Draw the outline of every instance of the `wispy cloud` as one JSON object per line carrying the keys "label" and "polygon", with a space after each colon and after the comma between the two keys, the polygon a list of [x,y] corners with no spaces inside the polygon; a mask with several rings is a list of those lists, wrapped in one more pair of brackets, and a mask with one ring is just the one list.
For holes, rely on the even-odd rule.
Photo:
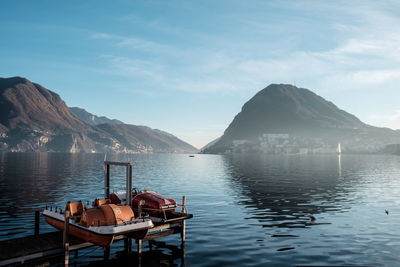
{"label": "wispy cloud", "polygon": [[[316,4],[314,0],[301,5],[292,4],[288,7],[295,10],[297,15],[302,10],[320,17],[329,10],[326,36],[330,35],[330,44],[317,50],[299,46],[304,41],[311,42],[305,39],[314,36],[302,36],[303,32],[295,33],[313,22],[299,17],[294,17],[284,23],[283,28],[293,28],[293,36],[284,32],[277,23],[265,22],[259,17],[238,17],[239,30],[251,34],[267,35],[273,38],[255,42],[250,39],[232,39],[228,36],[221,37],[203,32],[185,32],[185,40],[198,41],[206,46],[195,45],[185,46],[178,43],[168,44],[134,36],[124,36],[106,33],[95,33],[90,37],[112,43],[116,49],[125,48],[127,52],[123,56],[113,53],[103,59],[113,73],[127,77],[135,77],[150,88],[161,90],[183,91],[199,93],[250,94],[273,82],[292,83],[321,92],[348,91],[358,91],[394,90],[400,80],[400,70],[397,65],[400,58],[400,31],[400,19],[378,4],[360,5],[353,7],[348,4],[341,5],[330,3]],[[147,21],[135,15],[120,17],[120,20],[145,25],[148,21],[153,29],[173,28],[168,22],[155,20]],[[146,57],[140,56],[134,50],[146,52]],[[182,31],[178,27],[177,32]]]}
{"label": "wispy cloud", "polygon": [[400,120],[400,110],[397,110],[395,114],[389,117],[389,120],[393,121],[396,120]]}
{"label": "wispy cloud", "polygon": [[124,36],[100,32],[96,32],[91,35],[91,39],[101,39],[113,42],[113,44],[119,47],[126,47],[143,51],[154,53],[169,53],[173,48],[167,45],[152,41],[141,38]]}

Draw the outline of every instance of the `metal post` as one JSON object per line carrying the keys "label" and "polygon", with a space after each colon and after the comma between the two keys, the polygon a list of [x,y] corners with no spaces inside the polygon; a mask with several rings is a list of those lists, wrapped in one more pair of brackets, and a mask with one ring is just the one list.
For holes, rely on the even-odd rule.
{"label": "metal post", "polygon": [[132,251],[132,238],[128,237],[127,239],[128,245],[127,243],[128,246],[127,247],[128,253],[129,255]]}
{"label": "metal post", "polygon": [[104,182],[105,184],[105,188],[104,186],[105,190],[104,195],[105,195],[105,199],[107,199],[109,198],[110,190],[110,166],[109,164],[105,162],[105,178]]}
{"label": "metal post", "polygon": [[131,206],[132,208],[132,166],[129,162],[127,165],[126,182],[126,197],[127,205]]}
{"label": "metal post", "polygon": [[130,237],[126,237],[124,240],[124,249],[126,250],[127,254],[130,254],[132,251],[132,238]]}
{"label": "metal post", "polygon": [[40,225],[40,211],[35,211],[35,222],[34,235],[37,236],[39,235]]}
{"label": "metal post", "polygon": [[104,259],[106,262],[109,258],[110,254],[110,247],[109,245],[105,247],[104,248]]}
{"label": "metal post", "polygon": [[140,240],[137,240],[138,246],[138,254],[141,255],[142,253],[142,240],[138,239]]}
{"label": "metal post", "polygon": [[69,265],[69,223],[70,211],[66,210],[64,216],[64,227],[63,236],[64,252],[65,250],[64,257],[64,265],[67,266]]}
{"label": "metal post", "polygon": [[[181,235],[182,247],[184,246],[185,240],[186,221],[187,220],[183,220],[181,224]],[[182,212],[185,213],[186,213],[186,196],[183,196],[182,199]]]}

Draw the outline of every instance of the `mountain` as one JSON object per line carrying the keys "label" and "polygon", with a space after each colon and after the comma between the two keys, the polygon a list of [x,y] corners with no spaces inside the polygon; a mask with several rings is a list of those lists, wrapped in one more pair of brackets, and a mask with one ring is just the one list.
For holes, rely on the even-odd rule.
{"label": "mountain", "polygon": [[102,152],[149,153],[195,153],[197,149],[172,135],[146,127],[123,124],[117,124],[118,120],[110,120],[104,117],[100,117],[87,113],[99,119],[91,120],[97,122],[108,122],[97,125],[92,125],[78,118],[67,106],[60,96],[38,84],[21,77],[13,77],[11,78],[0,78],[0,151],[16,151],[20,152],[33,151],[78,152]]}
{"label": "mountain", "polygon": [[197,149],[181,140],[171,134],[168,134],[159,130],[155,130],[145,126],[140,126],[125,124],[109,124],[101,124],[96,126],[117,140],[117,141],[114,147],[122,152],[133,153],[136,151],[164,153],[198,153]]}
{"label": "mountain", "polygon": [[203,146],[200,150],[200,151],[204,151],[216,144],[220,139],[220,137],[219,137],[215,139]]}
{"label": "mountain", "polygon": [[259,92],[243,105],[241,112],[237,114],[220,139],[214,144],[204,149],[203,153],[222,153],[238,150],[248,150],[270,152],[274,153],[304,151],[334,152],[339,142],[347,152],[375,152],[390,143],[400,143],[400,134],[393,130],[375,127],[365,124],[352,114],[340,109],[335,105],[307,89],[285,84],[272,84]]}
{"label": "mountain", "polygon": [[104,116],[97,116],[93,114],[88,112],[84,109],[77,107],[70,107],[70,109],[76,117],[88,124],[93,125],[97,125],[106,123],[115,124],[123,124],[123,122],[115,119],[110,119]]}
{"label": "mountain", "polygon": [[66,151],[70,152],[83,151],[91,151],[96,145],[94,141],[89,139],[88,135],[101,138],[102,134],[80,120],[71,112],[59,95],[39,85],[21,77],[14,77],[12,78],[0,78],[0,131],[1,129],[0,149],[4,151]]}

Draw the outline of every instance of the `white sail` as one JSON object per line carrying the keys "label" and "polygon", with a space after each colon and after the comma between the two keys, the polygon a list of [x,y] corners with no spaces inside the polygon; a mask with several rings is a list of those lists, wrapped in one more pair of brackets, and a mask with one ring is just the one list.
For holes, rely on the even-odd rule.
{"label": "white sail", "polygon": [[337,152],[339,154],[341,154],[341,145],[342,144],[338,143]]}

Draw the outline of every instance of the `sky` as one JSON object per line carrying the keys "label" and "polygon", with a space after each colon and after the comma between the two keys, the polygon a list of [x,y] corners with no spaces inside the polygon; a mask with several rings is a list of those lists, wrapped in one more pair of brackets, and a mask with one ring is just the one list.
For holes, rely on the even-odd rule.
{"label": "sky", "polygon": [[22,76],[59,94],[69,107],[77,106],[97,115],[121,120],[126,123],[146,126],[166,131],[199,148],[223,134],[225,130],[246,101],[271,83],[283,83],[309,89],[371,125],[400,130],[400,1],[303,1],[213,0],[191,1],[116,0],[112,1],[2,0],[0,7],[0,77]]}

